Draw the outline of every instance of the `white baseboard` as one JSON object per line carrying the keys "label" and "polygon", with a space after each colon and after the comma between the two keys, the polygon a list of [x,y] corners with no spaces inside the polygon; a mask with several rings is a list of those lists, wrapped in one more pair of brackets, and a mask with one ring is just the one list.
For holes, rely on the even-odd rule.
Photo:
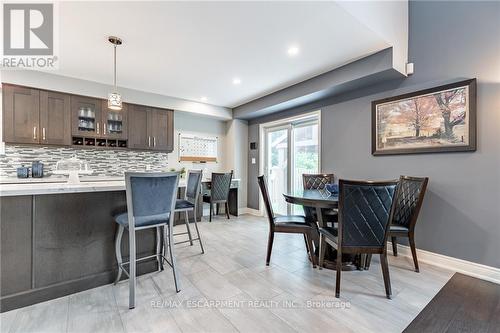
{"label": "white baseboard", "polygon": [[239,213],[242,214],[247,214],[255,216],[262,216],[260,210],[250,208],[246,207],[242,208],[239,208]]}
{"label": "white baseboard", "polygon": [[[500,268],[497,268],[476,263],[460,259],[439,254],[424,250],[417,249],[417,257],[418,261],[454,271],[467,275],[500,284]],[[409,246],[398,244],[398,256],[403,256],[412,258],[411,250]],[[392,246],[389,242],[387,247],[388,251],[392,256]]]}

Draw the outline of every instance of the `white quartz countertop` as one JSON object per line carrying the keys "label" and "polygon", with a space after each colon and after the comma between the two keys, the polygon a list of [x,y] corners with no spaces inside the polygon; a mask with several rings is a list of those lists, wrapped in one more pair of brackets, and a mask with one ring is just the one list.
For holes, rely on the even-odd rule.
{"label": "white quartz countertop", "polygon": [[[0,197],[10,196],[37,195],[46,194],[69,193],[95,192],[114,191],[125,191],[125,182],[123,177],[80,177],[80,184],[68,184],[65,179],[49,177],[35,179],[31,178],[25,179],[9,178],[11,179],[0,178]],[[179,183],[179,187],[186,187],[186,179],[180,179]],[[233,179],[233,183],[239,183],[240,179]],[[203,179],[203,182],[207,182],[211,179]]]}

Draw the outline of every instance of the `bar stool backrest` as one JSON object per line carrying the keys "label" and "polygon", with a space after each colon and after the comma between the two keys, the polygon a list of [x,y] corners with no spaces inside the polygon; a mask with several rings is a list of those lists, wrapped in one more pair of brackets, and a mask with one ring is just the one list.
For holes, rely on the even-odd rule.
{"label": "bar stool backrest", "polygon": [[368,181],[350,181],[341,179],[339,182],[339,242],[342,247],[353,247],[376,248],[382,249],[385,245],[388,233],[388,227],[394,213],[394,198],[397,186],[397,181],[374,182]]}
{"label": "bar stool backrest", "polygon": [[228,173],[212,173],[211,186],[211,198],[212,202],[221,201],[225,201],[228,199],[232,178],[233,173],[232,172]]}
{"label": "bar stool backrest", "polygon": [[[168,214],[174,211],[177,195],[178,184],[179,178],[179,174],[174,172],[162,173],[157,172],[153,173],[131,172],[125,172],[127,204],[127,208],[129,219],[129,226],[134,228],[133,224],[136,218],[145,217],[151,217]],[[174,214],[170,214],[170,222]]]}
{"label": "bar stool backrest", "polygon": [[188,176],[185,195],[185,199],[190,201],[194,203],[198,200],[198,196],[199,196],[202,178],[202,170],[189,170],[188,172]]}

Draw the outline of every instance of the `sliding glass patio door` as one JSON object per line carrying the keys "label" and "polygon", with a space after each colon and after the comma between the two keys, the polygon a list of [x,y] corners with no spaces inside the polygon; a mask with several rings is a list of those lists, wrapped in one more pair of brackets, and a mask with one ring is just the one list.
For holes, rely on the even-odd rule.
{"label": "sliding glass patio door", "polygon": [[319,154],[320,150],[319,129],[319,116],[315,115],[316,116],[286,121],[265,128],[265,145],[264,172],[267,177],[270,200],[274,210],[275,214],[283,215],[294,214],[303,214],[302,207],[294,205],[288,205],[284,200],[283,193],[296,190],[302,188],[302,173],[317,173],[319,169]]}

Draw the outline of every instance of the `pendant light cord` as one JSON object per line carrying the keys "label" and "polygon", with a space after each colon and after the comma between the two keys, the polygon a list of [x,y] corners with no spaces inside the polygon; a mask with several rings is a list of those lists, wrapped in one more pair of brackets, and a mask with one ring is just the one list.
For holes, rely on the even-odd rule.
{"label": "pendant light cord", "polygon": [[115,93],[116,91],[116,63],[116,47],[117,47],[115,43],[114,48],[114,83]]}

